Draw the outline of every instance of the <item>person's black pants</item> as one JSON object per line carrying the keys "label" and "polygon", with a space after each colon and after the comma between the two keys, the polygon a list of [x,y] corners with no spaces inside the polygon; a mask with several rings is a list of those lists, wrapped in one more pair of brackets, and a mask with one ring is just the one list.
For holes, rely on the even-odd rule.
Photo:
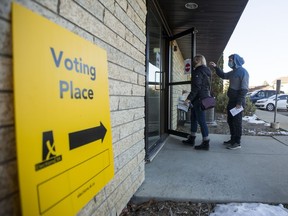
{"label": "person's black pants", "polygon": [[235,142],[240,144],[241,140],[242,132],[242,115],[243,111],[234,116],[232,116],[232,114],[230,112],[231,109],[235,108],[236,104],[236,103],[229,102],[227,106],[227,122],[229,126],[231,138],[231,140]]}

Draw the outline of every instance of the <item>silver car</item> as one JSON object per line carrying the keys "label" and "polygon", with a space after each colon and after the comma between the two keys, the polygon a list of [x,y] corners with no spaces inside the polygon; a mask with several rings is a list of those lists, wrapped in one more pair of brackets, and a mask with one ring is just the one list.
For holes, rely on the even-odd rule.
{"label": "silver car", "polygon": [[[256,107],[260,109],[265,109],[269,111],[273,111],[275,108],[275,101],[276,95],[274,95],[270,97],[269,98],[257,100],[257,102],[255,104]],[[288,95],[286,94],[279,94],[277,97],[277,109],[287,109],[287,105]]]}

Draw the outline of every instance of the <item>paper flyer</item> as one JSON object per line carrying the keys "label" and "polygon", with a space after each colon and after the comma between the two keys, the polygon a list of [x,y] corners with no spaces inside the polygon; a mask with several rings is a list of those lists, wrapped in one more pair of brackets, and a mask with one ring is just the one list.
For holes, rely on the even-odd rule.
{"label": "paper flyer", "polygon": [[243,106],[241,106],[241,107],[237,109],[236,107],[232,108],[230,111],[230,112],[232,115],[233,116],[234,116],[241,112],[242,110],[243,112]]}

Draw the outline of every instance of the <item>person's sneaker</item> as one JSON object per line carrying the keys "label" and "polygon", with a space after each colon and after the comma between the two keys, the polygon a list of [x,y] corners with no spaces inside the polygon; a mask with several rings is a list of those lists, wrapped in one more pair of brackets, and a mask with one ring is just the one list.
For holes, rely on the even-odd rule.
{"label": "person's sneaker", "polygon": [[233,143],[235,144],[231,144],[225,148],[232,150],[236,149],[240,149],[241,147],[242,146],[238,143]]}
{"label": "person's sneaker", "polygon": [[233,143],[234,142],[230,139],[231,140],[225,141],[224,140],[223,145],[228,146],[228,145],[232,145]]}

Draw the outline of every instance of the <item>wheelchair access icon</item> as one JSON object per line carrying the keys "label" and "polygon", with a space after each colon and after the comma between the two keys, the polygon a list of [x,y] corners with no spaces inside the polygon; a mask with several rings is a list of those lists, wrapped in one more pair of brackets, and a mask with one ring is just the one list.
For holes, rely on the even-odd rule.
{"label": "wheelchair access icon", "polygon": [[35,170],[37,171],[41,169],[45,168],[58,162],[62,161],[62,155],[57,155],[56,148],[54,141],[53,131],[47,131],[42,133],[42,162],[39,163],[35,165]]}

